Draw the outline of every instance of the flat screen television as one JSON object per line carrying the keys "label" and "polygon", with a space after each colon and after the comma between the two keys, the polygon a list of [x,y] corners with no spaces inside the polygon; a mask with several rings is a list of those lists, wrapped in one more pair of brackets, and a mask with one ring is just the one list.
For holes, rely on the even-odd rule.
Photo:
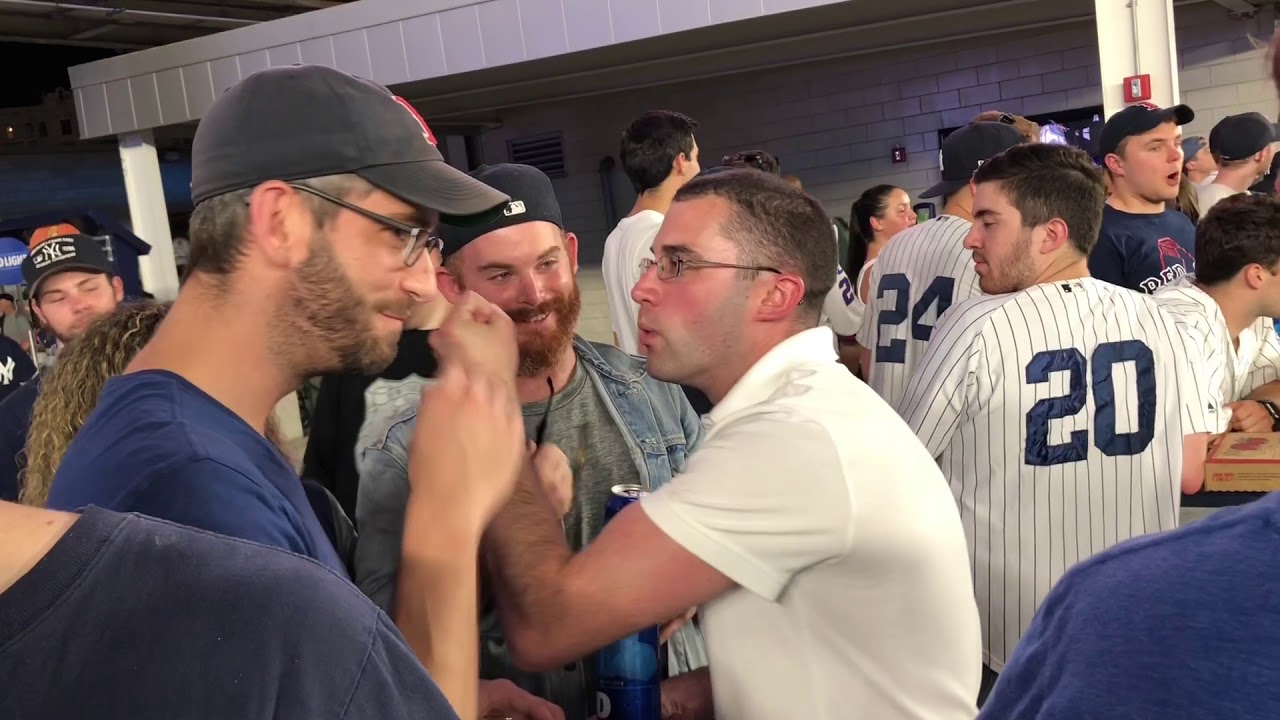
{"label": "flat screen television", "polygon": [[[1040,125],[1040,138],[1042,142],[1075,146],[1087,152],[1095,162],[1099,162],[1097,141],[1104,119],[1102,106],[1091,106],[1057,112],[1025,116]],[[953,127],[939,130],[939,145],[954,131],[959,127]]]}

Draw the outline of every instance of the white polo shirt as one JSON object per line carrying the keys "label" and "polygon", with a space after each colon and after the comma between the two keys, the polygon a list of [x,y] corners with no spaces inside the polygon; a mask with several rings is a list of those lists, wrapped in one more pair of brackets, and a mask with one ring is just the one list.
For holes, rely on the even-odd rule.
{"label": "white polo shirt", "polygon": [[1240,332],[1237,343],[1233,342],[1225,319],[1216,301],[1195,284],[1193,276],[1186,276],[1157,290],[1153,297],[1181,326],[1187,326],[1206,337],[1208,342],[1218,351],[1207,369],[1210,382],[1221,389],[1220,397],[1229,402],[1243,399],[1260,386],[1280,378],[1280,341],[1273,321],[1269,318],[1259,318]]}
{"label": "white polo shirt", "polygon": [[831,330],[817,327],[790,337],[761,358],[703,420],[707,431],[683,474],[640,503],[655,524],[683,547],[736,582],[740,586],[700,607],[718,718],[734,720],[877,718],[973,719],[980,680],[982,646],[965,538],[955,503],[938,466],[897,413],[836,361]]}

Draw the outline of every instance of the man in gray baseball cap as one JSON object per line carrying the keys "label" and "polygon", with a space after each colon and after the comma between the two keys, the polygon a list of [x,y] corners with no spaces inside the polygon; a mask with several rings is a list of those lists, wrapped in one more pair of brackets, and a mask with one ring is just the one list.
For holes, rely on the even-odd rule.
{"label": "man in gray baseball cap", "polygon": [[[76,510],[88,505],[143,514],[300,553],[346,578],[352,548],[334,545],[349,521],[318,485],[302,482],[273,438],[274,407],[311,376],[347,372],[376,373],[392,361],[409,309],[436,296],[435,268],[427,251],[442,246],[435,230],[442,217],[459,224],[484,221],[507,204],[508,196],[446,165],[426,124],[408,104],[376,84],[320,66],[289,66],[253,74],[217,98],[197,129],[192,151],[194,211],[190,220],[188,273],[166,320],[121,376],[108,381],[94,410],[66,452],[47,499],[49,508]],[[414,593],[406,602],[429,603],[433,611],[426,646],[411,643],[461,717],[476,716],[475,653],[475,593],[464,585],[407,581]],[[511,322],[498,310],[474,297],[461,299],[444,335],[468,336],[493,356],[515,341]],[[416,471],[432,475],[463,440],[454,422],[414,446],[434,458]],[[514,716],[519,705],[533,703],[531,716],[554,720],[560,713],[506,684],[499,708]],[[483,463],[447,472],[455,480],[471,486],[491,485],[504,468]],[[415,553],[439,552],[429,531],[418,530],[404,545]],[[474,573],[476,554],[456,547],[450,551]],[[456,357],[441,351],[442,365],[457,366]]]}

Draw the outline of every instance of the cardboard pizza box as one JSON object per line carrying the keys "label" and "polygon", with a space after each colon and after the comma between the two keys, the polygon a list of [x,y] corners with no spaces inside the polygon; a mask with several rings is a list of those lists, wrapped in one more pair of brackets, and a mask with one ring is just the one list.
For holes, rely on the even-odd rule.
{"label": "cardboard pizza box", "polygon": [[1207,456],[1204,491],[1269,492],[1280,488],[1280,433],[1227,433],[1211,445]]}

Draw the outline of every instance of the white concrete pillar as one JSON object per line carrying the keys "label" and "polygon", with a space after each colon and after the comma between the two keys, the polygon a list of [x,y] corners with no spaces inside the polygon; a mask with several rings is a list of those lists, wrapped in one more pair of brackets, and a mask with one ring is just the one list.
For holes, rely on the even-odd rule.
{"label": "white concrete pillar", "polygon": [[140,273],[144,289],[161,301],[172,301],[177,295],[178,281],[168,217],[154,137],[149,129],[118,136],[119,147],[132,227],[135,234],[151,246],[150,254],[140,258]]}
{"label": "white concrete pillar", "polygon": [[1095,7],[1104,110],[1106,118],[1125,107],[1123,78],[1147,73],[1151,78],[1151,102],[1161,107],[1167,107],[1180,102],[1174,21],[1173,0],[1095,0]]}

